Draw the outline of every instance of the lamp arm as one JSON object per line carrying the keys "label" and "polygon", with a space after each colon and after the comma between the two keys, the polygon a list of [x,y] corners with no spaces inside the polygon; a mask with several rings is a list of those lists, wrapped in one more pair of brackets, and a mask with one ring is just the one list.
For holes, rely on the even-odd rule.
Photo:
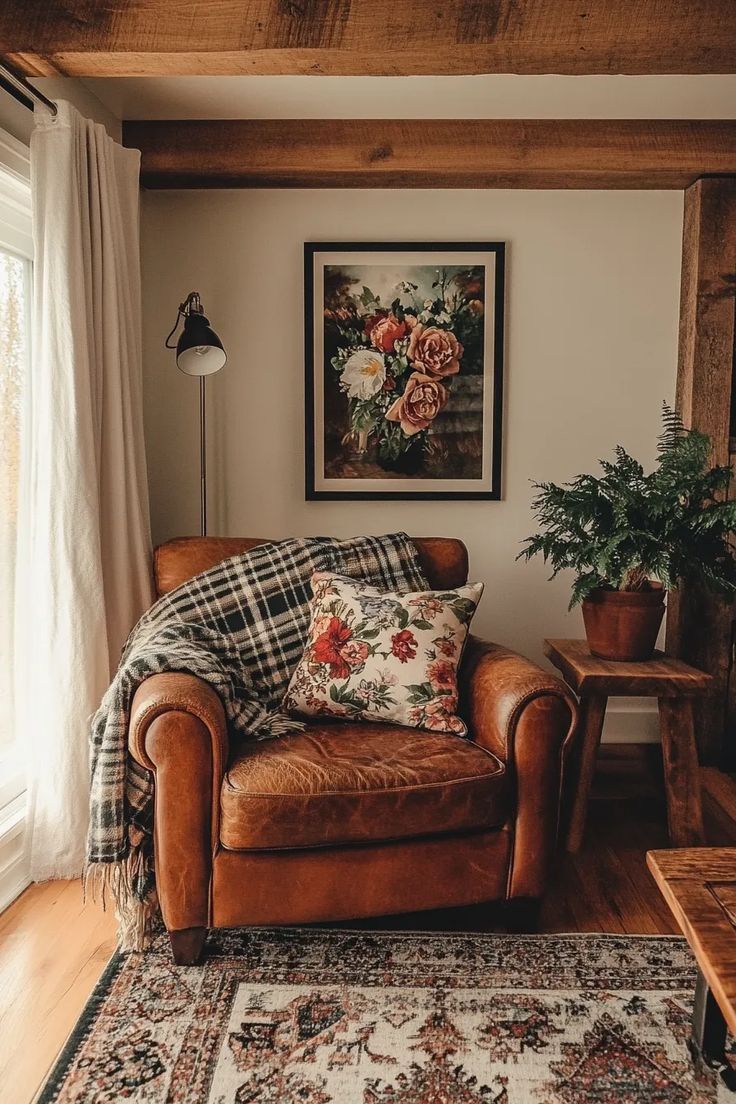
{"label": "lamp arm", "polygon": [[176,344],[170,344],[171,339],[179,326],[180,319],[187,316],[193,312],[202,313],[200,297],[199,292],[191,292],[187,297],[183,303],[179,305],[177,317],[174,325],[167,337],[165,341],[165,347],[171,349],[176,349]]}
{"label": "lamp arm", "polygon": [[165,347],[169,349],[176,349],[176,344],[171,344],[171,339],[175,333],[179,325],[180,319],[184,316],[181,306],[178,311],[175,323],[165,340]]}

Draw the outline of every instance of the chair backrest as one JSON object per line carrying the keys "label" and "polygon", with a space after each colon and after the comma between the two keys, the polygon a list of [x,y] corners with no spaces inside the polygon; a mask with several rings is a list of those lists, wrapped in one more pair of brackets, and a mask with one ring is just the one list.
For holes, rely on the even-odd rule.
{"label": "chair backrest", "polygon": [[[166,594],[197,574],[214,566],[225,559],[267,542],[266,538],[252,538],[184,537],[168,541],[156,548],[154,554],[154,574],[157,596]],[[432,587],[436,589],[451,588],[463,585],[467,581],[468,557],[465,545],[459,539],[439,537],[412,538],[418,550],[423,568]]]}

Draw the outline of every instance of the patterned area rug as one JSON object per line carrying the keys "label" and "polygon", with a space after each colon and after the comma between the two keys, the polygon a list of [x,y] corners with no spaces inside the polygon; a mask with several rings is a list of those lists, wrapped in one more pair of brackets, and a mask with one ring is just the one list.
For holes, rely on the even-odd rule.
{"label": "patterned area rug", "polygon": [[207,959],[202,967],[176,968],[163,936],[148,955],[114,956],[41,1095],[40,1102],[168,1101],[178,1104],[556,1104],[702,1104],[733,1099],[712,1073],[695,1070],[686,1049],[695,970],[685,942],[675,938],[580,935],[533,937],[288,929],[214,933],[209,939]]}

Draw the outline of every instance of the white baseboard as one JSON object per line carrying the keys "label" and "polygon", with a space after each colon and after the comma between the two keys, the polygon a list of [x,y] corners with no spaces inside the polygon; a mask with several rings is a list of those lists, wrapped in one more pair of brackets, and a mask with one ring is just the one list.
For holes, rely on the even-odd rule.
{"label": "white baseboard", "polygon": [[659,743],[659,729],[657,705],[653,699],[620,698],[622,699],[610,699],[607,707],[602,737],[602,743]]}
{"label": "white baseboard", "polygon": [[22,794],[4,810],[2,821],[0,821],[0,913],[4,911],[23,891],[30,883],[30,865],[26,834],[27,828],[25,801],[25,794]]}
{"label": "white baseboard", "polygon": [[9,907],[31,883],[27,862],[20,861],[0,873],[0,914]]}

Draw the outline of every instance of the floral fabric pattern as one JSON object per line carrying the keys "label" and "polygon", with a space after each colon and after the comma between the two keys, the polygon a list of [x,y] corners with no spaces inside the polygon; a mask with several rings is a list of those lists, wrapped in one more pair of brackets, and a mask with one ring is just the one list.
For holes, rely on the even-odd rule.
{"label": "floral fabric pattern", "polygon": [[311,623],[304,655],[293,675],[284,700],[284,710],[299,716],[329,716],[354,720],[381,721],[466,736],[467,726],[457,714],[457,673],[469,627],[484,586],[480,583],[442,592],[386,593],[356,580],[322,571],[312,575]]}

